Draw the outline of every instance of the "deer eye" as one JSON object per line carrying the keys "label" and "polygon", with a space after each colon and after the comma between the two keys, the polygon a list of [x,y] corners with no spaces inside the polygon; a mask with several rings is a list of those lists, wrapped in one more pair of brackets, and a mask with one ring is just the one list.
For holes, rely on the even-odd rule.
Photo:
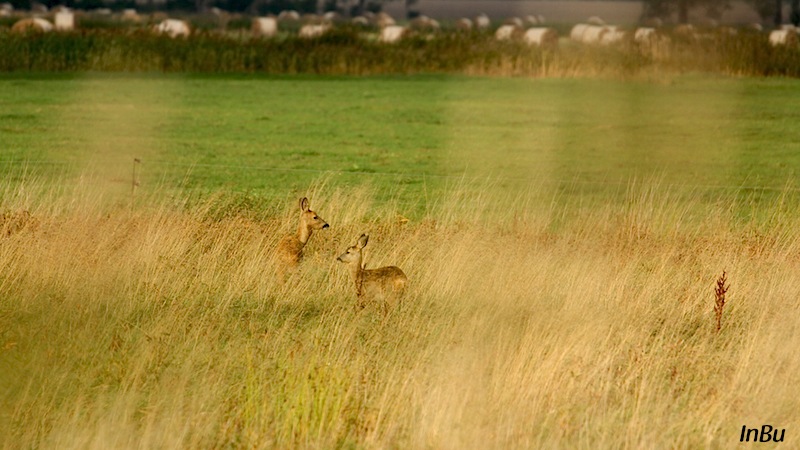
{"label": "deer eye", "polygon": [[316,216],[314,216],[313,219],[316,220],[319,218]]}

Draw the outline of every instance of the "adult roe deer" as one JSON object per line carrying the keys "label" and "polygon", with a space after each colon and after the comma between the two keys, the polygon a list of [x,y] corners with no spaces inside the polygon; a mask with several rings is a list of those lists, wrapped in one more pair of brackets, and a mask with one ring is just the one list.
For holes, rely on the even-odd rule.
{"label": "adult roe deer", "polygon": [[397,300],[401,297],[408,281],[407,277],[401,269],[395,266],[390,266],[373,269],[366,269],[362,266],[363,256],[362,250],[368,243],[368,234],[362,234],[355,245],[350,247],[336,259],[341,262],[347,264],[355,284],[359,307],[363,308],[367,299],[381,297],[383,301],[382,305],[383,313],[387,312],[389,299]]}
{"label": "adult roe deer", "polygon": [[327,223],[313,211],[310,208],[309,200],[304,196],[299,202],[301,210],[299,224],[296,234],[284,236],[278,245],[277,252],[279,257],[284,266],[294,267],[299,263],[303,255],[303,249],[310,238],[314,230],[319,230],[329,228],[329,224]]}

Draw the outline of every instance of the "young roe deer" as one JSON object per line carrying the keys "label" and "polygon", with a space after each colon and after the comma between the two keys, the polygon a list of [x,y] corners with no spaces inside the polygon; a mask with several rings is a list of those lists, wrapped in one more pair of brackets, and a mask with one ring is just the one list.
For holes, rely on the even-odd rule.
{"label": "young roe deer", "polygon": [[309,200],[305,197],[300,199],[300,219],[297,231],[295,235],[286,235],[280,242],[277,249],[278,256],[284,265],[292,267],[297,265],[303,257],[303,249],[310,238],[314,230],[319,230],[329,228],[329,224],[327,223],[313,211],[310,208]]}
{"label": "young roe deer", "polygon": [[363,256],[362,250],[368,243],[368,234],[362,234],[355,245],[350,247],[336,259],[341,262],[347,264],[355,284],[359,307],[364,308],[367,299],[374,298],[382,298],[382,305],[383,313],[386,314],[389,300],[398,300],[403,294],[408,279],[402,270],[395,266],[390,266],[373,269],[366,269],[362,266]]}

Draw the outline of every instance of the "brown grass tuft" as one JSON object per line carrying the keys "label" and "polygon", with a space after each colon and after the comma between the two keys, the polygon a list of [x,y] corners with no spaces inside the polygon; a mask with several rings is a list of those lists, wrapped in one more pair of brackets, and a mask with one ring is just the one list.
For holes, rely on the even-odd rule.
{"label": "brown grass tuft", "polygon": [[725,270],[716,282],[715,293],[715,302],[714,309],[716,320],[716,331],[719,332],[721,328],[722,315],[726,300],[725,296],[728,290],[729,286],[726,286],[727,279]]}

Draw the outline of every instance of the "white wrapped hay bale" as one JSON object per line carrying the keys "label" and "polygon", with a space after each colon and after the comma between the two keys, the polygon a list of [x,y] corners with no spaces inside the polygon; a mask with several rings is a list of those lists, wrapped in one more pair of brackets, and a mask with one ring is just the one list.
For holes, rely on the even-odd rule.
{"label": "white wrapped hay bale", "polygon": [[522,32],[522,28],[515,25],[502,25],[496,30],[495,35],[495,39],[499,41],[504,41],[509,40],[516,39],[521,36]]}
{"label": "white wrapped hay bale", "polygon": [[327,22],[340,22],[342,19],[342,17],[338,12],[334,11],[328,11],[323,14],[323,20]]}
{"label": "white wrapped hay bale", "polygon": [[252,25],[251,29],[253,36],[260,37],[273,37],[277,35],[278,31],[278,20],[274,17],[257,17],[252,20]]}
{"label": "white wrapped hay bale", "polygon": [[381,28],[392,26],[396,25],[396,21],[388,14],[384,12],[379,12],[381,13],[376,14],[374,18],[375,25]]}
{"label": "white wrapped hay bale", "polygon": [[177,19],[166,19],[155,26],[154,31],[160,34],[166,34],[172,38],[183,37],[188,37],[190,34],[190,28],[187,22]]}
{"label": "white wrapped hay bale", "polygon": [[485,14],[481,14],[476,16],[473,22],[475,28],[480,30],[484,30],[489,28],[491,24],[489,17]]}
{"label": "white wrapped hay bale", "polygon": [[121,15],[121,19],[124,21],[136,23],[141,23],[142,19],[135,9],[131,8],[127,8],[122,11]]}
{"label": "white wrapped hay bale", "polygon": [[557,48],[558,44],[558,33],[554,28],[541,27],[527,29],[523,36],[523,40],[527,45],[536,46],[544,48]]}
{"label": "white wrapped hay bale", "polygon": [[54,28],[59,31],[70,31],[75,29],[75,14],[71,11],[65,10],[61,10],[54,15]]}
{"label": "white wrapped hay bale", "polygon": [[635,43],[643,44],[651,42],[656,38],[656,32],[655,28],[649,27],[638,27],[634,32],[633,38]]}
{"label": "white wrapped hay bale", "polygon": [[54,27],[49,21],[41,18],[26,18],[18,21],[12,26],[11,31],[16,33],[35,32],[39,32],[43,33],[52,31]]}
{"label": "white wrapped hay bale", "polygon": [[319,37],[326,33],[332,27],[328,24],[306,24],[301,27],[299,31],[299,37],[308,39],[309,38],[314,38]]}
{"label": "white wrapped hay bale", "polygon": [[663,60],[670,57],[671,53],[671,45],[672,39],[656,28],[650,27],[640,27],[635,30],[632,35],[633,42],[644,52],[657,60]]}
{"label": "white wrapped hay bale", "polygon": [[797,32],[793,29],[786,28],[788,29],[780,29],[771,31],[769,35],[769,44],[775,47],[779,46],[783,46],[796,45],[798,41]]}
{"label": "white wrapped hay bale", "polygon": [[277,20],[283,22],[299,22],[301,16],[297,11],[293,10],[284,10],[279,13]]}
{"label": "white wrapped hay bale", "polygon": [[369,21],[366,17],[362,16],[356,16],[351,19],[351,23],[354,25],[361,26],[367,26],[369,25]]}
{"label": "white wrapped hay bale", "polygon": [[458,31],[468,31],[472,30],[473,26],[473,23],[471,19],[465,18],[461,18],[456,22],[455,26]]}
{"label": "white wrapped hay bale", "polygon": [[614,26],[606,27],[606,31],[601,34],[599,43],[603,45],[613,45],[619,43],[623,41],[626,35],[624,31]]}
{"label": "white wrapped hay bale", "polygon": [[590,25],[582,23],[574,25],[570,32],[570,40],[577,42],[583,42],[583,35],[586,30]]}
{"label": "white wrapped hay bale", "polygon": [[398,42],[404,38],[407,34],[408,30],[406,27],[397,25],[392,25],[390,26],[384,27],[381,31],[379,38],[379,41],[385,43],[394,43]]}
{"label": "white wrapped hay bale", "polygon": [[424,15],[422,15],[413,19],[409,22],[409,28],[420,31],[436,31],[440,30],[440,24],[435,20],[428,17]]}
{"label": "white wrapped hay bale", "polygon": [[582,42],[589,44],[595,44],[600,43],[602,39],[604,34],[608,32],[607,27],[591,25],[587,27],[582,36]]}
{"label": "white wrapped hay bale", "polygon": [[510,17],[505,20],[503,24],[506,25],[512,25],[521,28],[525,25],[522,19],[518,17]]}

